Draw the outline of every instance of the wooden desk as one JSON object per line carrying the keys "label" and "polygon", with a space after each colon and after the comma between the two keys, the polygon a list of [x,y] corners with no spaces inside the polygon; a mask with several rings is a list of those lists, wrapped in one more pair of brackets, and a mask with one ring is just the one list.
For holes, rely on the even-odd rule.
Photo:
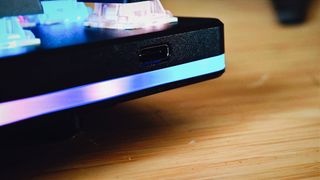
{"label": "wooden desk", "polygon": [[301,26],[283,27],[277,23],[269,2],[265,0],[256,1],[248,0],[235,1],[231,0],[220,1],[216,0],[163,0],[165,6],[177,15],[219,17],[226,24],[226,44],[228,67],[226,74],[221,78],[125,103],[87,115],[86,131],[73,139],[60,143],[13,150],[5,155],[9,161],[2,161],[1,174],[9,174],[13,177],[36,177],[40,179],[213,179],[217,178],[240,179],[259,179],[282,178],[293,179],[308,178],[312,179],[320,178],[320,22],[320,4],[318,0],[315,5],[309,22]]}

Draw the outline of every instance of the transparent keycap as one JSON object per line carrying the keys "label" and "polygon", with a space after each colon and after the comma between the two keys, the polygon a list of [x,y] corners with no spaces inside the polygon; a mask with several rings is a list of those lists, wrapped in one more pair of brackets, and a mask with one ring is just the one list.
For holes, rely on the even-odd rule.
{"label": "transparent keycap", "polygon": [[38,20],[40,24],[49,24],[63,23],[78,22],[82,22],[88,18],[90,9],[82,2],[77,2],[77,0],[55,0],[53,1],[41,1],[41,3],[43,7],[44,14],[37,15]]}
{"label": "transparent keycap", "polygon": [[86,26],[93,27],[101,28],[122,29],[134,29],[143,28],[162,25],[175,22],[179,20],[172,15],[169,11],[165,10],[159,0],[149,0],[151,1],[146,1],[131,3],[95,3],[94,11],[93,12],[85,23]]}
{"label": "transparent keycap", "polygon": [[5,18],[0,18],[0,49],[3,49],[12,48],[24,46],[35,45],[40,44],[40,39],[36,38],[32,32],[28,30],[23,30],[23,29],[20,25],[17,17],[3,17]]}

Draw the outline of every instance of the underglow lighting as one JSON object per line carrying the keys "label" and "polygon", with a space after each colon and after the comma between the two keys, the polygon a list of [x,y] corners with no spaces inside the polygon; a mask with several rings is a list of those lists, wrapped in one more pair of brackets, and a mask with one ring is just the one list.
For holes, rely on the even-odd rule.
{"label": "underglow lighting", "polygon": [[105,100],[151,88],[170,83],[188,79],[220,71],[225,69],[225,64],[224,55],[220,55],[218,56],[212,57],[184,64],[148,72],[133,75],[119,78],[86,85],[72,88],[60,91],[42,95],[6,102],[0,104],[0,126],[46,114],[77,107]]}

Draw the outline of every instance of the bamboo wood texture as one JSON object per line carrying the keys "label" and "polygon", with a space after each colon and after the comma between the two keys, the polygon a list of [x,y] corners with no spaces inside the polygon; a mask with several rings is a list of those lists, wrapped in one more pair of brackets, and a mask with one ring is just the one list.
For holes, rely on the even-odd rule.
{"label": "bamboo wood texture", "polygon": [[250,0],[233,1],[205,0],[163,0],[164,5],[176,15],[182,16],[219,17],[225,24],[227,68],[226,74],[221,78],[147,97],[108,108],[86,113],[85,131],[72,139],[48,145],[15,149],[4,155],[8,160],[0,162],[2,167],[0,171],[14,177],[46,179],[248,179],[320,179],[320,173],[320,4],[317,0],[312,8],[309,21],[304,25],[285,27],[278,24],[269,1],[265,0],[254,1]]}

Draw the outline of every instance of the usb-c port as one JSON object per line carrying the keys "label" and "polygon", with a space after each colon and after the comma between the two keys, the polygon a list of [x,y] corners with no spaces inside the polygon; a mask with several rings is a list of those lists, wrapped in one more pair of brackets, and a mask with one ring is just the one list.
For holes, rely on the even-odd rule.
{"label": "usb-c port", "polygon": [[168,45],[166,44],[162,45],[159,45],[147,47],[144,48],[139,51],[139,59],[143,64],[144,65],[151,65],[160,63],[168,60],[168,58],[170,55],[170,50]]}

